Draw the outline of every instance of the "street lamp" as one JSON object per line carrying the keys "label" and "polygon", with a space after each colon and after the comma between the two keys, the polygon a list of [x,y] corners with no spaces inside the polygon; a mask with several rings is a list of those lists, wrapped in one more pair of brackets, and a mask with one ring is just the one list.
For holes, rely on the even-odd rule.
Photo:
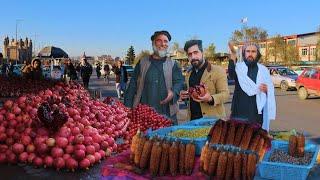
{"label": "street lamp", "polygon": [[24,20],[20,19],[16,19],[16,65],[18,60],[19,60],[18,55],[18,45],[17,47],[18,43],[18,38],[17,40],[18,32],[18,23]]}

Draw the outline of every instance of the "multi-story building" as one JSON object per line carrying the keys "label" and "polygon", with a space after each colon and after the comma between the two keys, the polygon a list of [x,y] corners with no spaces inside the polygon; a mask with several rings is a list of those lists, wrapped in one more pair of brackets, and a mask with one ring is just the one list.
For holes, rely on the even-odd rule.
{"label": "multi-story building", "polygon": [[3,52],[4,58],[8,59],[10,61],[16,61],[19,63],[23,63],[23,61],[31,61],[32,57],[32,50],[33,46],[32,41],[27,38],[23,41],[21,38],[18,42],[14,39],[13,39],[10,41],[8,37],[5,37],[4,41],[3,45],[4,44]]}

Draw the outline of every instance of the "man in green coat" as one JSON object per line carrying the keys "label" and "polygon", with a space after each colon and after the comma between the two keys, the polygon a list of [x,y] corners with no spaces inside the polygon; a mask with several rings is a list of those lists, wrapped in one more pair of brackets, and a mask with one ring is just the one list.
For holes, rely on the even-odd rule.
{"label": "man in green coat", "polygon": [[159,113],[165,115],[171,119],[172,119],[174,124],[177,124],[176,118],[176,114],[178,110],[177,100],[179,99],[179,92],[183,89],[184,83],[184,78],[180,67],[175,60],[171,60],[168,56],[168,45],[171,38],[169,32],[165,31],[156,31],[151,37],[152,44],[153,48],[153,54],[140,60],[135,67],[134,72],[130,81],[129,85],[126,90],[124,97],[124,104],[128,107],[136,107],[139,103],[146,104],[152,107]]}

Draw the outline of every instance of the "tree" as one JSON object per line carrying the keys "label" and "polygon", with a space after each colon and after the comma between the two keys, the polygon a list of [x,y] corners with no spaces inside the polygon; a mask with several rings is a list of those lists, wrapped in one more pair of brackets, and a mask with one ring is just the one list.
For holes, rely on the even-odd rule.
{"label": "tree", "polygon": [[131,65],[131,63],[132,65],[135,59],[135,54],[133,46],[130,46],[130,47],[127,52],[126,60],[127,64]]}
{"label": "tree", "polygon": [[277,62],[278,59],[281,60],[288,65],[292,65],[293,63],[299,59],[299,52],[295,45],[293,44],[288,44],[286,43],[281,35],[278,35],[272,38],[271,39],[272,42],[269,45],[269,54],[274,58],[274,62]]}
{"label": "tree", "polygon": [[145,57],[150,55],[151,53],[147,50],[142,50],[137,56],[134,61],[134,64],[136,64],[142,59]]}
{"label": "tree", "polygon": [[215,57],[215,46],[212,42],[210,45],[209,43],[208,49],[207,47],[204,51],[204,57],[209,61],[214,61]]}
{"label": "tree", "polygon": [[285,42],[281,36],[282,35],[278,35],[272,38],[271,37],[271,42],[268,46],[269,52],[268,50],[268,54],[272,56],[274,58],[274,62],[276,63],[278,58],[282,59],[283,61],[285,58],[285,54],[286,56],[285,49],[286,46]]}
{"label": "tree", "polygon": [[299,60],[299,51],[295,45],[293,45],[287,44],[286,47],[286,53],[284,61],[289,65],[291,66],[292,65],[297,61]]}
{"label": "tree", "polygon": [[268,35],[267,31],[261,28],[257,27],[253,26],[255,27],[244,27],[239,30],[235,30],[232,34],[231,40],[235,42],[236,43],[244,42],[249,41],[257,42],[259,41],[263,41],[267,39]]}

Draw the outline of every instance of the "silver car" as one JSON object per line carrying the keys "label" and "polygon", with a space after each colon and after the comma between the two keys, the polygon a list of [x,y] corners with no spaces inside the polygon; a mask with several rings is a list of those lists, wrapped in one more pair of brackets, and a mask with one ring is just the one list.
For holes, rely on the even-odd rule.
{"label": "silver car", "polygon": [[282,89],[280,90],[286,91],[289,89],[296,89],[296,81],[298,77],[298,75],[292,70],[286,67],[282,66],[267,66],[270,72],[271,78],[273,83],[275,87],[279,87]]}

